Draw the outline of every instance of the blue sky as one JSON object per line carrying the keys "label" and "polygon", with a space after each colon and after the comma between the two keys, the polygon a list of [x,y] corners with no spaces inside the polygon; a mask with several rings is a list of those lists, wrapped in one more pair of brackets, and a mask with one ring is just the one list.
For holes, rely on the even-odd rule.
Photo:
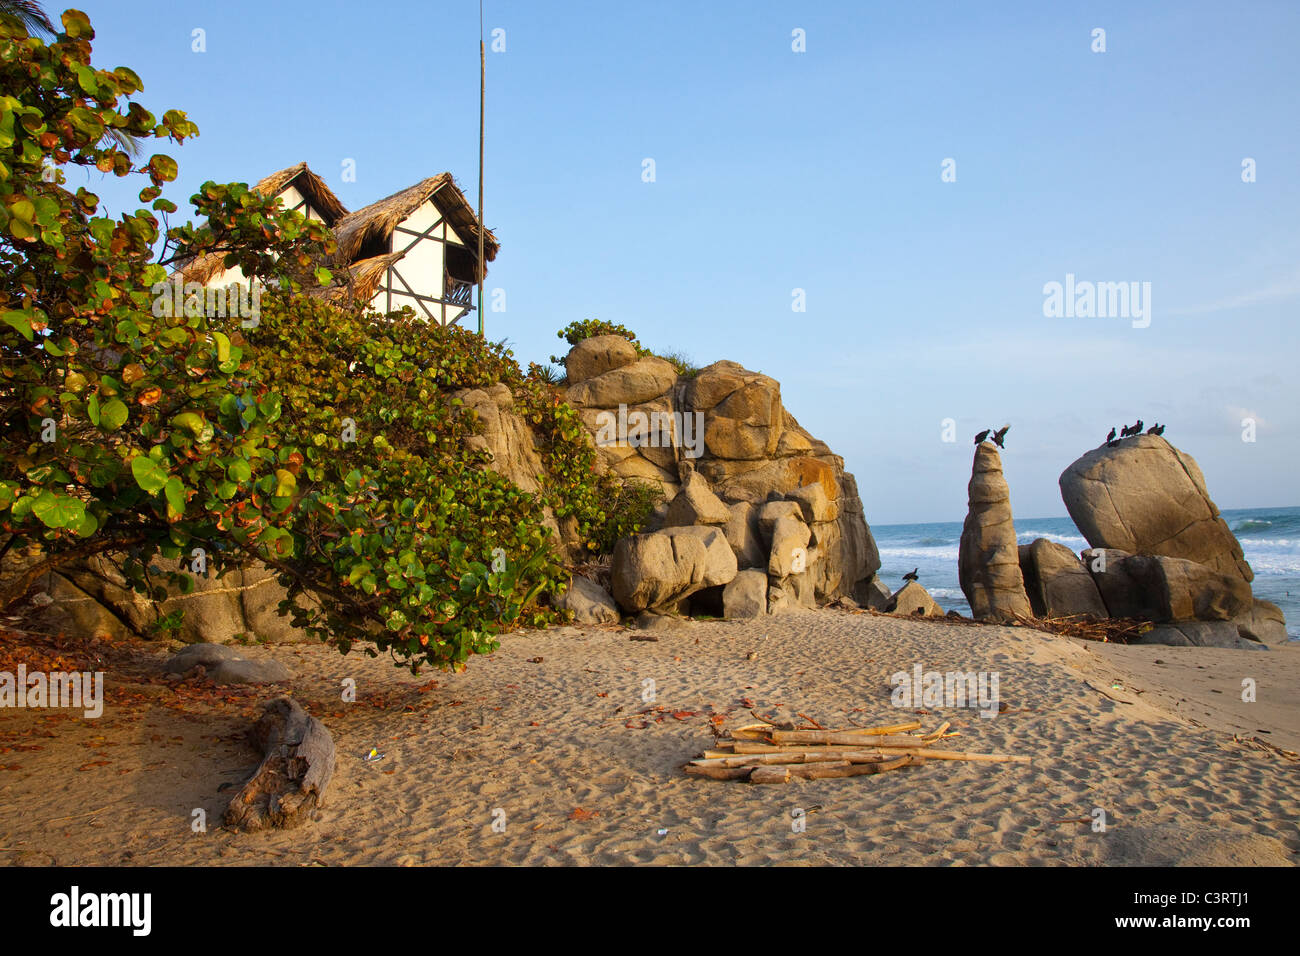
{"label": "blue sky", "polygon": [[[653,5],[488,0],[484,26],[505,30],[505,52],[488,54],[486,220],[503,244],[486,286],[506,290],[506,312],[486,314],[489,338],[509,338],[520,361],[544,361],[563,346],[555,331],[577,318],[623,322],[655,350],[682,350],[701,365],[726,357],[778,378],[788,410],[847,460],[872,523],[961,519],[975,431],[1011,422],[1004,459],[1015,512],[1025,517],[1063,515],[1056,477],[1114,424],[1168,422],[1167,438],[1198,459],[1221,508],[1298,505],[1300,399],[1294,325],[1300,303],[1299,5],[1292,3],[884,3],[668,2]],[[167,195],[182,204],[204,180],[249,181],[303,159],[354,209],[435,173],[450,169],[473,198],[477,187],[478,3],[83,2],[97,31],[96,63],[132,66],[143,78],[146,107],[186,109],[203,135],[175,150],[182,174]],[[1070,274],[1095,282],[1151,282],[1151,325],[1138,329],[1126,318],[1045,318],[1043,285]],[[131,192],[97,174],[95,187],[113,208],[135,207]],[[1243,158],[1257,161],[1257,182],[1242,183]],[[943,419],[957,420],[957,443],[942,442]],[[1256,442],[1242,442],[1242,418],[1256,420]],[[192,52],[193,29],[206,30],[206,53]],[[1106,30],[1106,53],[1092,52],[1094,28]],[[792,312],[793,289],[805,289],[806,313]],[[345,159],[356,160],[356,183],[340,180]],[[806,31],[806,53],[792,51],[792,30]],[[956,160],[956,182],[940,181],[946,158]],[[655,182],[642,182],[643,159],[655,160]]]}

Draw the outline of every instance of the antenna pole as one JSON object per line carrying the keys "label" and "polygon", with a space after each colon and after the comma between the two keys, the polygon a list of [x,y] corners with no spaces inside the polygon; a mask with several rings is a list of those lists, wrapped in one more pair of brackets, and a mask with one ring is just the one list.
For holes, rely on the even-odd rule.
{"label": "antenna pole", "polygon": [[485,49],[483,35],[483,4],[480,0],[480,125],[478,216],[478,250],[477,263],[479,272],[478,277],[478,331],[481,337],[484,335],[484,321],[483,282],[485,273],[484,244],[483,195],[484,169],[484,131],[485,95]]}

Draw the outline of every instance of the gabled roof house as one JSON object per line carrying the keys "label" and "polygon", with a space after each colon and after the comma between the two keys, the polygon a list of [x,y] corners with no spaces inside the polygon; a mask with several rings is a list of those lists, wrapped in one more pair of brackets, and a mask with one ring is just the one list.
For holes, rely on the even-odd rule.
{"label": "gabled roof house", "polygon": [[[478,263],[478,226],[475,212],[449,172],[438,174],[351,213],[303,162],[277,172],[259,181],[253,188],[264,195],[279,197],[285,208],[300,210],[306,218],[322,221],[333,230],[339,247],[331,265],[334,270],[345,269],[351,281],[326,292],[330,298],[352,297],[383,313],[410,306],[416,315],[444,325],[457,321],[475,309],[473,290],[480,277],[486,275],[486,263],[495,259],[500,244],[490,230],[484,230],[484,263]],[[182,279],[220,286],[245,279],[237,268],[224,269],[222,254],[208,254],[180,268]]]}

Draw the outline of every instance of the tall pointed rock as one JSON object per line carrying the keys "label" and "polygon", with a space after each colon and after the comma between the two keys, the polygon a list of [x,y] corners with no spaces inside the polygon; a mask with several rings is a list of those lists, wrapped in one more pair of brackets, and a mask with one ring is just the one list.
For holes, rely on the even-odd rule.
{"label": "tall pointed rock", "polygon": [[1032,611],[1025,589],[1020,566],[1007,482],[1004,478],[999,453],[991,443],[983,442],[976,448],[968,494],[968,513],[961,537],[958,560],[960,584],[976,619],[1002,622],[1014,620],[1015,615],[1031,617]]}

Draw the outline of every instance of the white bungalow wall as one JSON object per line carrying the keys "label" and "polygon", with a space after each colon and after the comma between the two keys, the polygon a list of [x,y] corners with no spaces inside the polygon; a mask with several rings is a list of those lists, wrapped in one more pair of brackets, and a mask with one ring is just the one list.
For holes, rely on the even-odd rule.
{"label": "white bungalow wall", "polygon": [[415,314],[444,325],[455,321],[468,311],[464,306],[448,305],[436,300],[443,300],[445,268],[444,241],[461,242],[460,238],[442,216],[436,205],[430,199],[399,224],[392,235],[391,252],[405,252],[386,274],[370,304],[373,309],[382,313],[399,310],[408,305]]}

